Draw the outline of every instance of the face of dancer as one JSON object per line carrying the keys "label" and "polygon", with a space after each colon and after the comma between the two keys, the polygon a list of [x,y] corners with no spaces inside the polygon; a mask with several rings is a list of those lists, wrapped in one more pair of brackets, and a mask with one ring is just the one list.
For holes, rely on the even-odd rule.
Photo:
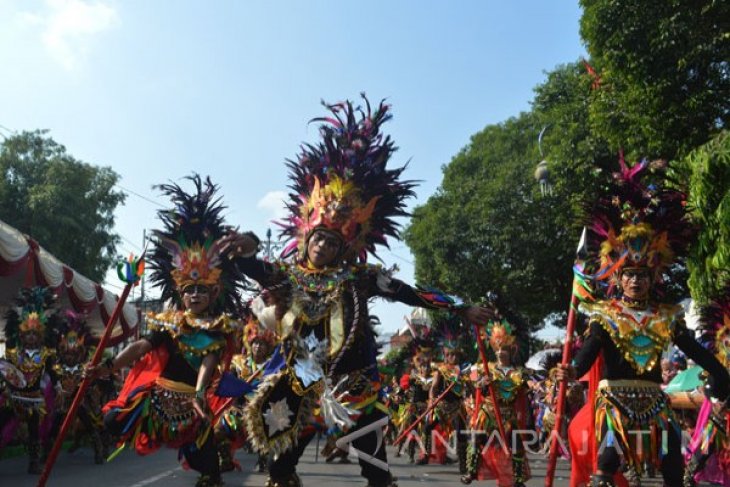
{"label": "face of dancer", "polygon": [[333,264],[340,253],[342,242],[335,234],[326,231],[318,230],[312,234],[307,243],[307,256],[310,264],[317,268],[323,268]]}
{"label": "face of dancer", "polygon": [[33,331],[28,331],[21,334],[21,341],[24,346],[29,349],[34,349],[39,347],[41,343],[42,339],[40,332],[36,330],[31,330]]}
{"label": "face of dancer", "polygon": [[651,284],[651,277],[649,269],[626,269],[621,275],[621,285],[624,295],[630,299],[641,300],[648,298]]}
{"label": "face of dancer", "polygon": [[269,348],[268,344],[264,341],[259,339],[254,341],[251,346],[253,361],[257,364],[263,363],[266,359],[269,352]]}
{"label": "face of dancer", "polygon": [[452,365],[454,365],[458,363],[458,354],[456,350],[447,348],[444,351],[444,358],[447,364]]}
{"label": "face of dancer", "polygon": [[210,287],[203,285],[194,284],[186,286],[183,290],[183,302],[186,310],[190,311],[194,314],[202,314],[208,309],[213,297],[213,291]]}
{"label": "face of dancer", "polygon": [[430,357],[425,354],[421,354],[416,356],[414,360],[417,370],[422,373],[428,370],[430,365]]}
{"label": "face of dancer", "polygon": [[498,348],[495,352],[496,357],[498,362],[501,364],[510,365],[511,356],[509,347],[505,346]]}
{"label": "face of dancer", "polygon": [[64,364],[69,366],[74,365],[81,362],[80,357],[80,353],[76,350],[67,350],[60,354],[61,359]]}

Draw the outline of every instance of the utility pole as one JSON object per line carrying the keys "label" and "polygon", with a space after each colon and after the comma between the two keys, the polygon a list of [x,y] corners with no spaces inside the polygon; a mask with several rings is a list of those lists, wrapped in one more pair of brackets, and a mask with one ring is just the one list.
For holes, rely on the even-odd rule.
{"label": "utility pole", "polygon": [[[146,322],[146,313],[145,288],[145,284],[146,278],[144,273],[141,278],[140,287],[140,298],[142,317],[138,330],[141,332],[140,335],[146,335],[147,331]],[[143,229],[143,242],[142,248],[146,249],[147,238],[146,233],[146,229]]]}

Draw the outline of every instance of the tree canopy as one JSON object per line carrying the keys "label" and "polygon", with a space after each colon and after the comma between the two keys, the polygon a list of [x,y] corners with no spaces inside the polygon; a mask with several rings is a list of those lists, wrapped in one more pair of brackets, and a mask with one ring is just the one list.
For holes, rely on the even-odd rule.
{"label": "tree canopy", "polygon": [[108,167],[98,167],[79,161],[67,153],[66,149],[47,135],[47,131],[38,130],[31,132],[25,132],[5,139],[0,146],[0,219],[29,235],[66,264],[93,280],[102,281],[108,268],[116,259],[115,247],[121,238],[113,232],[115,207],[124,201],[126,195],[113,189],[120,176]]}
{"label": "tree canopy", "polygon": [[688,258],[688,266],[690,273],[689,284],[693,298],[703,306],[726,290],[724,286],[730,282],[730,132],[723,132],[708,143],[692,152],[682,163],[683,172],[689,173],[689,208],[700,230],[697,242]]}
{"label": "tree canopy", "polygon": [[591,106],[591,129],[609,142],[612,148],[624,147],[632,158],[648,157],[672,160],[682,158],[727,126],[730,118],[730,3],[711,0],[694,1],[691,5],[679,0],[648,2],[640,0],[580,0],[584,11],[580,22],[581,34],[591,58],[591,63],[600,77],[601,89],[595,91]]}
{"label": "tree canopy", "polygon": [[[442,184],[425,205],[418,207],[404,237],[416,258],[416,279],[440,285],[474,301],[490,290],[498,291],[529,319],[530,327],[559,319],[566,309],[571,287],[571,268],[585,208],[593,200],[600,185],[615,168],[621,149],[632,162],[644,157],[669,159],[675,167],[675,180],[690,190],[692,212],[704,229],[689,265],[691,287],[701,300],[724,279],[718,273],[728,262],[728,207],[727,136],[720,136],[708,146],[698,149],[728,126],[730,103],[730,3],[703,0],[688,8],[679,0],[651,3],[634,0],[582,0],[581,34],[591,58],[556,67],[536,89],[531,111],[483,129],[444,167]],[[542,196],[532,176],[538,162],[545,159],[552,191]],[[671,298],[687,296],[687,289],[680,276],[671,285]],[[538,135],[543,128],[542,153],[538,150]],[[687,275],[681,265],[675,276]]]}

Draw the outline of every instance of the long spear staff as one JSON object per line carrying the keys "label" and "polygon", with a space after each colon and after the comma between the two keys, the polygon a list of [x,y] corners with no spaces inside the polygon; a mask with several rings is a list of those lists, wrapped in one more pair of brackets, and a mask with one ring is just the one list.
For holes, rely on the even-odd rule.
{"label": "long spear staff", "polygon": [[[559,385],[555,424],[551,437],[549,456],[545,480],[545,487],[552,487],[556,468],[558,449],[558,435],[561,433],[563,417],[566,392],[566,381],[561,381]],[[561,365],[566,368],[570,363],[572,350],[572,342],[576,319],[576,310],[579,300],[579,295],[585,296],[586,291],[584,283],[574,269],[574,275],[571,299],[566,330],[566,337],[564,343]],[[586,240],[586,228],[584,227],[576,253],[575,268],[580,267],[583,262],[587,249]]]}
{"label": "long spear staff", "polygon": [[452,381],[449,385],[431,404],[424,413],[415,420],[409,427],[404,430],[398,438],[394,441],[393,446],[397,445],[417,426],[424,420],[428,415],[443,399],[447,394],[449,392],[454,388],[458,381]]}
{"label": "long spear staff", "polygon": [[[487,384],[489,395],[493,405],[494,414],[503,448],[507,454],[507,449],[506,436],[498,401],[492,382],[490,380]],[[486,348],[483,342],[478,328],[476,324],[473,324],[476,339],[480,355],[484,370],[485,377],[489,378],[490,375],[488,363],[486,355]]]}
{"label": "long spear staff", "polygon": [[[119,276],[126,284],[120,297],[107,323],[103,334],[98,344],[89,366],[95,366],[100,362],[106,345],[109,340],[114,325],[119,316],[133,286],[139,283],[144,270],[144,258],[145,252],[137,259],[130,255],[128,261],[120,263],[117,268]],[[80,384],[52,448],[36,487],[44,487],[57,458],[64,438],[75,417],[76,412],[82,401],[93,379],[85,375]],[[122,274],[122,267],[126,269]]]}

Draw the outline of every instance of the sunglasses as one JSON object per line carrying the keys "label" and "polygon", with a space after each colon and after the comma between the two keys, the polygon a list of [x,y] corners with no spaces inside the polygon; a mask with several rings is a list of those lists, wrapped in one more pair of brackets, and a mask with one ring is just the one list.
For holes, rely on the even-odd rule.
{"label": "sunglasses", "polygon": [[201,295],[205,295],[210,294],[210,287],[203,285],[199,285],[192,285],[186,286],[183,290],[183,294],[192,295],[196,294]]}
{"label": "sunglasses", "polygon": [[628,279],[647,280],[651,277],[647,270],[627,270],[622,273],[622,277],[624,277]]}
{"label": "sunglasses", "polygon": [[312,238],[313,243],[317,245],[322,245],[333,250],[339,249],[341,244],[341,240],[333,236],[327,234],[323,232],[318,232],[313,235]]}

